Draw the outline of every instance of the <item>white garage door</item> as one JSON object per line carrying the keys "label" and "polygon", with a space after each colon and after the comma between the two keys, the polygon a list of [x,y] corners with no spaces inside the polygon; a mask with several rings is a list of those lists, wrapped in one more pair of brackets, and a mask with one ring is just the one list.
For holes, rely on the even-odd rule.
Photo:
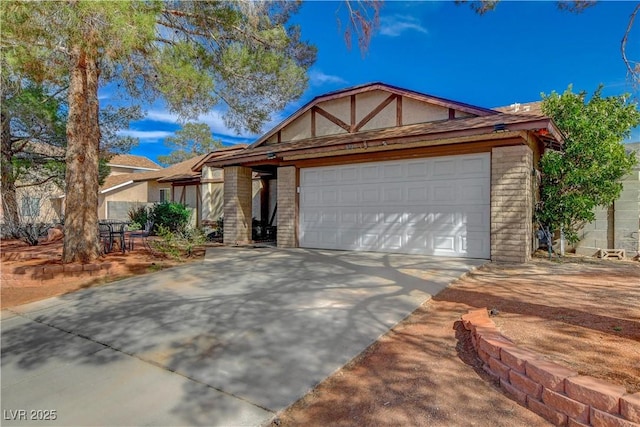
{"label": "white garage door", "polygon": [[452,156],[300,169],[300,246],[310,248],[354,250],[477,258],[490,259],[490,154],[481,154]]}

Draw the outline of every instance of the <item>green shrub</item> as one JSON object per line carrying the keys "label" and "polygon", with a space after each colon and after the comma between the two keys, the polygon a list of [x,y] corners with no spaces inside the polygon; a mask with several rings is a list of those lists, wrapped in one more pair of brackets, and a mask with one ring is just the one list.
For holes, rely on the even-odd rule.
{"label": "green shrub", "polygon": [[130,229],[139,229],[144,227],[147,222],[149,218],[149,211],[145,205],[140,205],[130,209],[128,213],[128,216],[131,222]]}
{"label": "green shrub", "polygon": [[159,238],[155,239],[150,242],[152,249],[164,255],[180,261],[187,257],[192,257],[194,248],[205,243],[206,239],[203,233],[197,229],[185,227],[178,231],[173,231],[162,225],[157,226],[157,234]]}
{"label": "green shrub", "polygon": [[154,222],[154,230],[158,232],[161,226],[172,232],[175,232],[184,230],[189,221],[192,212],[184,205],[176,202],[163,202],[158,204],[155,204],[149,213],[149,219]]}

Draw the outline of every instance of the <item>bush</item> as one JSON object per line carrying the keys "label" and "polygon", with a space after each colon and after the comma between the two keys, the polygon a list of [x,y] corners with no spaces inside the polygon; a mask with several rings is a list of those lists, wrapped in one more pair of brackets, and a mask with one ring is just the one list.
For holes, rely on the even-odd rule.
{"label": "bush", "polygon": [[154,250],[164,255],[180,261],[185,257],[192,256],[194,248],[204,244],[206,239],[203,233],[199,230],[186,227],[179,231],[170,231],[167,227],[160,225],[157,229],[157,234],[159,238],[149,242]]}
{"label": "bush", "polygon": [[139,229],[144,228],[149,218],[149,211],[145,205],[141,205],[134,208],[131,208],[128,213],[128,216],[131,222],[130,229]]}
{"label": "bush", "polygon": [[52,227],[52,224],[39,222],[41,223],[27,223],[21,224],[15,227],[13,231],[14,236],[31,246],[35,246],[39,244],[39,239],[43,237],[47,236],[48,229]]}
{"label": "bush", "polygon": [[149,214],[149,219],[154,222],[154,230],[159,231],[161,226],[169,230],[168,231],[174,232],[183,231],[188,223],[191,215],[190,210],[185,205],[174,202],[165,202],[154,205]]}

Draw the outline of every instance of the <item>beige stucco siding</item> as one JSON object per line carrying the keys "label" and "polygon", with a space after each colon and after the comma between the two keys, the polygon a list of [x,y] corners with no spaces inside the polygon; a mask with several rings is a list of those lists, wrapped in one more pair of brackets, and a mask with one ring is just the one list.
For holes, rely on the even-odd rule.
{"label": "beige stucco siding", "polygon": [[339,118],[349,124],[350,113],[351,109],[351,105],[350,98],[339,98],[341,99],[331,100],[319,103],[318,106],[329,113]]}
{"label": "beige stucco siding", "polygon": [[150,202],[160,202],[160,189],[171,189],[171,184],[165,183],[158,183],[154,181],[150,181],[147,190],[147,200]]}
{"label": "beige stucco siding", "polygon": [[281,131],[281,141],[289,141],[305,139],[311,136],[310,128],[311,130],[311,112],[307,110],[302,116],[295,120]]}
{"label": "beige stucco siding", "polygon": [[98,215],[99,219],[105,219],[113,217],[109,212],[109,202],[136,202],[143,203],[147,202],[147,195],[148,191],[147,189],[148,183],[144,181],[131,184],[99,195]]}
{"label": "beige stucco siding", "polygon": [[202,184],[201,188],[202,194],[202,221],[216,221],[223,215],[223,183],[208,183],[206,184]]}
{"label": "beige stucco siding", "polygon": [[441,120],[445,120],[449,118],[449,110],[450,109],[434,105],[420,102],[405,97],[403,100],[403,119],[402,121],[404,125],[435,121]]}
{"label": "beige stucco siding", "polygon": [[344,129],[319,114],[316,114],[316,136],[320,137],[321,136],[334,135],[347,133]]}
{"label": "beige stucco siding", "polygon": [[[358,123],[387,98],[390,94],[387,92],[377,90],[375,91],[367,92],[360,94],[356,95],[356,123]],[[388,126],[395,125],[395,119],[392,125],[391,124]]]}
{"label": "beige stucco siding", "polygon": [[363,130],[371,130],[376,129],[387,128],[396,126],[396,121],[397,115],[396,110],[397,108],[395,100],[389,104],[380,112],[375,116],[360,129]]}

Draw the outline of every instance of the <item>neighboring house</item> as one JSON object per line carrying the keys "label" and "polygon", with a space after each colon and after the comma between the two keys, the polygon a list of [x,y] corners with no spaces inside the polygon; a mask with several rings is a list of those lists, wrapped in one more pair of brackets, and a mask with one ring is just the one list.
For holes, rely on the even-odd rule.
{"label": "neighboring house", "polygon": [[[21,224],[36,223],[55,223],[61,221],[64,211],[64,192],[55,180],[50,177],[49,172],[45,171],[39,174],[30,173],[16,183],[16,200]],[[37,158],[39,162],[64,160],[65,153],[63,148],[36,142],[28,142],[25,151],[29,153],[27,158]],[[4,223],[3,203],[0,203],[0,220]],[[20,153],[18,159],[26,154]],[[31,172],[38,169],[30,169]]]}
{"label": "neighboring house", "polygon": [[[591,256],[599,254],[600,249],[624,249],[626,257],[632,258],[640,255],[640,164],[636,164],[633,170],[622,179],[623,190],[620,196],[610,207],[596,209],[596,220],[584,226],[579,234],[580,240],[576,246],[576,253]],[[625,147],[636,152],[636,156],[640,161],[640,142],[625,145]]]}
{"label": "neighboring house", "polygon": [[[270,191],[277,190],[277,246],[425,254],[490,259],[495,261],[524,262],[529,260],[534,247],[533,210],[537,192],[536,165],[545,148],[561,146],[563,137],[551,119],[530,111],[502,112],[419,93],[380,83],[373,83],[318,96],[244,150],[205,161],[207,167],[224,168],[224,242],[229,245],[251,241],[251,218],[256,216],[253,205],[252,178],[257,172]],[[268,201],[273,196],[269,194],[261,199]]]}
{"label": "neighboring house", "polygon": [[[127,156],[138,160],[125,162],[121,158],[117,167],[136,169],[133,173],[111,174],[100,188],[98,212],[100,219],[127,219],[130,210],[139,206],[168,201],[180,202],[192,209],[192,225],[199,226],[206,221],[216,221],[222,214],[222,187],[223,171],[205,167],[203,161],[223,156],[244,149],[247,145],[239,145],[217,150],[208,154],[195,157],[163,169],[156,165],[158,169],[152,171],[153,162],[145,158],[148,162],[145,167],[138,156]],[[204,178],[201,183],[201,176],[204,172]]]}

